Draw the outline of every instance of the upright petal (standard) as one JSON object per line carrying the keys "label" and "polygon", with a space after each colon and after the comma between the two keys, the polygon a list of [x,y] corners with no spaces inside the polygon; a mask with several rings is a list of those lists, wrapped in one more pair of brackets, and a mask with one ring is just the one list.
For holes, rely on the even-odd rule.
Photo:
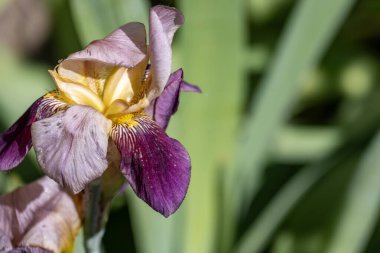
{"label": "upright petal (standard)", "polygon": [[150,53],[151,68],[152,82],[147,97],[151,101],[161,94],[167,82],[171,72],[172,56],[171,44],[173,39],[174,34],[177,30],[184,22],[184,17],[177,9],[170,7],[158,5],[152,8],[150,12],[150,34],[149,32],[150,43],[149,47]]}

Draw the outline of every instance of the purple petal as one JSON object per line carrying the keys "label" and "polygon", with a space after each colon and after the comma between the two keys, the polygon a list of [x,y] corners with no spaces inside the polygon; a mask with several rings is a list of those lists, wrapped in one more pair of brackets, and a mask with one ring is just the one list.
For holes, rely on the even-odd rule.
{"label": "purple petal", "polygon": [[46,174],[61,185],[67,187],[75,193],[81,192],[88,183],[101,176],[108,165],[107,157],[108,133],[111,126],[111,121],[91,107],[78,105],[74,105],[65,111],[58,113],[51,117],[35,122],[32,126],[32,139],[39,164]]}
{"label": "purple petal", "polygon": [[120,166],[122,172],[137,195],[147,203],[155,210],[167,217],[176,211],[182,202],[186,194],[189,185],[191,164],[188,154],[184,147],[176,140],[171,138],[153,121],[148,116],[136,116],[126,124],[115,124],[111,132],[111,135],[121,154],[122,159]]}
{"label": "purple petal", "polygon": [[52,253],[54,252],[50,251],[37,247],[19,247],[17,248],[9,251],[6,253]]}
{"label": "purple petal", "polygon": [[150,16],[150,35],[149,33],[150,44],[149,48],[150,52],[152,79],[151,89],[148,94],[148,99],[151,101],[161,94],[167,82],[171,72],[172,56],[171,44],[175,32],[184,22],[184,17],[177,9],[165,6],[156,6],[151,9]]}
{"label": "purple petal", "polygon": [[29,151],[32,145],[31,136],[31,127],[32,123],[36,120],[37,111],[42,99],[40,98],[32,104],[30,108],[7,130],[0,134],[0,170],[8,170],[13,168],[20,164]]}
{"label": "purple petal", "polygon": [[94,61],[112,65],[127,67],[133,67],[143,60],[146,56],[147,51],[146,40],[146,33],[144,25],[140,23],[134,22],[133,23],[129,23],[117,29],[103,39],[91,42],[85,49],[70,55],[65,61],[70,60],[90,61]]}
{"label": "purple petal", "polygon": [[181,91],[186,92],[191,92],[202,93],[202,90],[197,86],[189,83],[183,80],[182,79],[181,86]]}
{"label": "purple petal", "polygon": [[67,109],[69,105],[65,102],[64,103],[64,99],[62,96],[59,91],[52,91],[43,96],[40,104],[38,108],[38,113],[37,111],[36,119],[39,120],[47,118],[52,116],[58,112]]}
{"label": "purple petal", "polygon": [[148,115],[152,117],[160,127],[166,129],[170,119],[173,114],[177,111],[179,103],[179,99],[180,91],[202,92],[197,86],[189,84],[183,80],[183,73],[182,69],[179,69],[173,73],[172,73],[164,90],[160,96],[153,101],[145,111]]}
{"label": "purple petal", "polygon": [[64,108],[66,104],[57,99],[58,93],[54,92],[51,92],[35,101],[32,105],[10,128],[0,135],[0,170],[8,170],[14,168],[22,161],[29,151],[32,145],[31,130],[31,126],[34,121],[48,117],[49,117],[56,112]]}

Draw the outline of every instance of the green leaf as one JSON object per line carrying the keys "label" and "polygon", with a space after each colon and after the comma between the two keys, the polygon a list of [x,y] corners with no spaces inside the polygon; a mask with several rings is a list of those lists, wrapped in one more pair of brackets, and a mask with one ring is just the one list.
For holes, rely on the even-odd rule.
{"label": "green leaf", "polygon": [[232,159],[233,145],[240,119],[244,85],[244,74],[245,68],[242,64],[242,57],[244,53],[244,5],[242,0],[180,0],[179,5],[184,14],[186,21],[180,32],[182,36],[177,46],[181,56],[185,79],[189,82],[199,85],[204,92],[200,94],[183,94],[178,113],[171,123],[177,137],[187,149],[192,160],[192,174],[189,191],[181,208],[185,211],[184,215],[186,219],[184,224],[178,224],[178,240],[181,244],[175,252],[194,253],[208,253],[214,250],[219,225],[218,218],[220,211],[220,206],[217,188],[218,179],[222,171]]}
{"label": "green leaf", "polygon": [[292,179],[288,182],[261,212],[261,214],[253,224],[249,228],[243,236],[233,252],[240,253],[256,253],[261,252],[269,241],[271,237],[287,215],[294,206],[311,188],[318,181],[330,170],[341,163],[346,160],[347,156],[352,153],[352,148],[343,146],[343,148],[316,164],[303,169]]}
{"label": "green leaf", "polygon": [[[229,175],[229,191],[235,198],[236,202],[229,205],[236,209],[242,206],[243,213],[247,206],[238,203],[250,203],[246,201],[251,199],[260,184],[260,176],[267,157],[269,148],[278,130],[283,126],[290,114],[294,104],[297,100],[300,87],[299,83],[308,71],[316,66],[353,3],[353,0],[340,0],[334,1],[322,0],[320,1],[299,1],[287,25],[279,44],[278,49],[268,73],[261,83],[256,98],[251,105],[249,115],[245,123],[237,151],[234,176]],[[236,215],[241,211],[236,210]],[[240,182],[237,186],[235,182]]]}
{"label": "green leaf", "polygon": [[149,3],[145,0],[83,0],[79,1],[75,0],[69,0],[72,8],[73,17],[77,30],[78,35],[83,45],[86,45],[93,40],[102,38],[123,24],[134,21],[147,24],[149,9]]}
{"label": "green leaf", "polygon": [[319,160],[332,152],[342,141],[341,131],[335,127],[316,127],[304,126],[288,125],[282,129],[279,134],[272,144],[271,151],[273,158],[276,162],[287,163],[302,163]]}
{"label": "green leaf", "polygon": [[271,144],[279,131],[289,117],[293,107],[298,98],[300,87],[299,83],[309,70],[315,68],[353,3],[353,0],[340,0],[334,1],[322,0],[320,1],[298,1],[295,8],[281,37],[267,74],[259,85],[259,89],[255,95],[254,99],[250,106],[250,112],[243,125],[237,150],[232,168],[226,175],[226,193],[224,210],[226,214],[224,218],[224,230],[232,234],[224,234],[223,242],[233,237],[234,225],[240,215],[245,215],[249,204],[261,183],[261,177]]}
{"label": "green leaf", "polygon": [[351,183],[344,206],[335,231],[332,238],[331,244],[326,252],[331,253],[358,253],[364,251],[378,220],[378,214],[380,211],[380,190],[379,186],[380,176],[380,131],[364,154],[355,176]]}

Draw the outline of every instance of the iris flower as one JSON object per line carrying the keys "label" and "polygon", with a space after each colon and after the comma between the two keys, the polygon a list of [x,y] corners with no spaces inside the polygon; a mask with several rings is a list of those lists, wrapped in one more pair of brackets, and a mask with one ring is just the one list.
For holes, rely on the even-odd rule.
{"label": "iris flower", "polygon": [[58,184],[46,176],[38,180],[15,191],[0,197],[0,253],[65,253],[72,252],[75,238],[79,231],[82,217],[80,205],[81,205],[81,198],[72,196],[60,188]]}
{"label": "iris flower", "polygon": [[146,42],[146,33],[144,25],[140,23],[129,23],[114,31],[103,39],[91,42],[84,50],[72,54],[57,65],[54,70],[49,71],[57,86],[56,90],[45,95],[36,101],[18,121],[0,136],[0,169],[8,170],[18,165],[33,145],[36,152],[38,162],[45,173],[61,185],[68,188],[75,193],[82,191],[88,183],[100,177],[110,164],[107,154],[109,147],[115,144],[121,157],[120,170],[135,193],[155,210],[167,217],[179,207],[185,196],[189,185],[191,164],[187,151],[178,141],[169,137],[165,132],[170,116],[177,111],[180,91],[189,91],[200,92],[198,87],[186,83],[183,79],[183,73],[181,68],[170,75],[172,53],[171,45],[174,34],[184,21],[182,14],[174,8],[163,6],[156,6],[151,9],[149,23],[149,47]]}

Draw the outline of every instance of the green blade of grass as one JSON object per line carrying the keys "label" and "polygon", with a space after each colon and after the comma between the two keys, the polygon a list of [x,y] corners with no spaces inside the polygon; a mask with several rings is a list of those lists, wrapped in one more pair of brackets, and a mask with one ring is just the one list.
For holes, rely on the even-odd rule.
{"label": "green blade of grass", "polygon": [[[299,89],[299,83],[304,75],[317,64],[353,3],[353,0],[340,0],[334,1],[322,0],[320,1],[299,1],[285,30],[268,73],[260,85],[260,89],[257,97],[251,105],[251,112],[243,129],[234,167],[237,168],[235,177],[231,177],[230,188],[234,195],[239,194],[233,207],[239,207],[238,203],[249,202],[260,183],[260,177],[269,147],[275,135],[287,119],[296,100]],[[241,182],[236,187],[235,181]],[[242,210],[246,209],[243,204]]]}
{"label": "green blade of grass", "polygon": [[377,222],[380,209],[380,190],[379,186],[380,176],[380,132],[379,132],[366,152],[365,152],[361,162],[350,186],[345,203],[329,248],[326,252],[331,253],[359,253],[364,251]]}
{"label": "green blade of grass", "polygon": [[[227,174],[225,205],[224,229],[227,233],[222,241],[228,241],[228,238],[233,238],[234,224],[240,215],[244,215],[251,200],[260,185],[260,179],[271,144],[274,138],[286,121],[298,97],[299,83],[308,71],[314,68],[322,56],[352,5],[354,0],[340,0],[334,1],[323,0],[319,1],[298,1],[295,10],[291,15],[289,21],[279,42],[278,49],[273,58],[267,74],[260,84],[257,95],[250,107],[250,112],[242,129],[233,167]],[[224,247],[229,248],[228,244]]]}
{"label": "green blade of grass", "polygon": [[331,169],[345,161],[346,157],[352,153],[352,148],[348,147],[339,150],[332,155],[328,157],[316,164],[303,169],[280,190],[278,194],[274,197],[266,208],[261,211],[261,214],[256,221],[250,227],[240,240],[233,252],[240,253],[256,253],[261,252],[283,220],[292,208],[308,191],[318,181]]}

